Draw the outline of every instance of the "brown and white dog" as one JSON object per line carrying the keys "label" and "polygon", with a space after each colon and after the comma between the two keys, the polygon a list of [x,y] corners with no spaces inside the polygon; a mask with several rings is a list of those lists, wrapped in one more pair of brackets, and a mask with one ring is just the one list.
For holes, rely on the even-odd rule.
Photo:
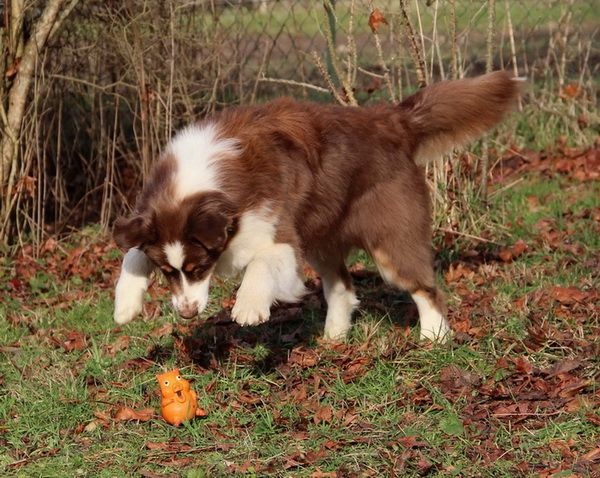
{"label": "brown and white dog", "polygon": [[115,241],[126,253],[116,289],[114,320],[123,325],[141,312],[143,297],[152,271],[159,267],[169,282],[174,307],[185,319],[197,316],[207,305],[211,275],[244,272],[231,315],[241,325],[256,325],[268,320],[272,303],[298,301],[305,291],[301,274],[303,260],[307,260],[321,276],[328,308],[323,335],[330,339],[343,339],[351,326],[351,315],[358,303],[344,262],[351,248],[362,248],[371,255],[385,281],[410,293],[419,311],[422,338],[444,340],[450,334],[443,303],[435,283],[431,237],[430,200],[422,164],[472,140],[497,124],[513,106],[521,88],[517,80],[502,70],[472,79],[442,82],[424,88],[401,103],[356,108],[280,99],[263,105],[228,109],[189,127],[177,134],[165,149],[142,192],[132,217],[117,219],[114,230]]}

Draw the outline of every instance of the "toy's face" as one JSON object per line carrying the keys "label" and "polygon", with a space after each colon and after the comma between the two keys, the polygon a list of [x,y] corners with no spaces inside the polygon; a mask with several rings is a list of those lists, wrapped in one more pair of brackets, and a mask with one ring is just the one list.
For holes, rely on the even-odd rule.
{"label": "toy's face", "polygon": [[180,375],[179,369],[174,369],[174,370],[157,375],[156,377],[160,387],[161,393],[163,397],[174,396],[181,398],[190,390],[190,383]]}

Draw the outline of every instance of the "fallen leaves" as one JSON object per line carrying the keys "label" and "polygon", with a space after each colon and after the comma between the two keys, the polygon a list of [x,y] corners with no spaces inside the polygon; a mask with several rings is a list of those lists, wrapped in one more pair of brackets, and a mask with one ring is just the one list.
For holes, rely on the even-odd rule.
{"label": "fallen leaves", "polygon": [[585,149],[573,149],[564,145],[565,141],[559,141],[558,145],[551,150],[539,152],[523,149],[519,150],[515,149],[510,150],[499,162],[492,172],[495,181],[503,181],[514,175],[521,175],[526,172],[534,172],[543,174],[547,176],[562,175],[581,182],[594,181],[600,179],[600,145],[597,144]]}
{"label": "fallen leaves", "polygon": [[333,418],[333,411],[332,407],[327,405],[317,407],[313,417],[314,423],[317,425],[321,423],[330,423]]}
{"label": "fallen leaves", "polygon": [[[584,427],[600,426],[595,358],[599,351],[593,324],[599,296],[590,280],[553,281],[551,267],[576,265],[596,271],[593,258],[579,259],[589,246],[577,241],[577,225],[599,223],[600,207],[567,208],[559,215],[542,216],[547,207],[544,196],[528,196],[523,206],[539,216],[536,233],[522,241],[515,237],[497,244],[500,239],[483,235],[487,242],[466,251],[446,269],[445,276],[454,303],[449,314],[458,339],[447,354],[415,342],[402,320],[416,319],[416,309],[407,298],[391,292],[373,278],[373,271],[360,262],[351,269],[365,309],[384,315],[391,309],[397,315],[385,336],[342,344],[313,343],[314,326],[326,313],[317,275],[307,269],[313,291],[301,306],[274,308],[274,327],[239,330],[226,310],[205,322],[149,326],[142,338],[125,335],[134,329],[116,328],[100,342],[92,334],[63,328],[38,330],[41,324],[22,311],[8,315],[9,325],[31,331],[33,340],[49,343],[54,354],[83,365],[89,343],[98,343],[115,373],[125,376],[152,375],[151,368],[176,360],[215,374],[203,391],[220,411],[219,420],[207,419],[202,425],[210,444],[200,450],[186,441],[154,434],[145,444],[146,465],[182,467],[196,465],[203,450],[220,454],[227,472],[262,475],[280,471],[318,477],[353,475],[343,470],[332,471],[330,457],[370,448],[388,467],[388,475],[460,473],[442,460],[458,442],[470,445],[465,453],[483,469],[498,460],[515,460],[512,471],[517,476],[536,473],[549,477],[566,469],[585,477],[585,470],[598,465],[600,450],[566,437],[543,443],[553,456],[566,463],[527,464],[520,453],[519,435],[531,435],[551,422],[557,427],[576,418]],[[40,246],[41,259],[34,259],[32,250],[22,250],[5,282],[5,292],[22,301],[62,307],[95,297],[72,286],[55,297],[32,292],[38,272],[45,274],[39,290],[47,291],[53,283],[78,277],[111,288],[120,262],[108,243],[67,248],[51,238]],[[157,430],[154,410],[144,407],[156,398],[148,395],[135,404],[112,404],[115,389],[130,387],[130,380],[86,372],[77,378],[95,403],[109,404],[76,427],[76,433],[92,442],[97,434],[125,428]],[[528,155],[505,162],[506,169],[542,171],[544,175],[561,175],[584,180],[593,176],[591,153],[570,152],[561,161],[553,156]],[[268,461],[256,451],[238,453],[239,437],[253,437],[254,427],[266,425],[282,435],[289,447]],[[379,395],[377,374],[390,364],[392,371],[393,389]],[[547,269],[534,264],[541,252],[550,258],[557,251],[570,262],[549,262]],[[422,431],[423,422],[434,428],[447,450],[438,454],[432,437]],[[508,315],[521,321],[517,338],[507,334],[504,321]],[[511,445],[494,442],[497,430],[515,430]],[[15,360],[27,343],[22,340],[2,347]],[[126,351],[147,341],[148,347],[137,358]],[[220,305],[227,310],[234,304],[234,296],[227,296]],[[452,361],[438,365],[427,361],[434,355]],[[500,287],[514,282],[523,288],[500,291]],[[385,422],[386,411],[395,409],[392,423]],[[163,476],[142,467],[140,475]],[[313,313],[318,321],[299,320]],[[235,385],[228,388],[227,380],[235,376]],[[347,385],[343,399],[336,393]],[[382,447],[372,447],[383,436]],[[256,417],[268,417],[258,425]],[[108,273],[99,273],[106,263]]]}
{"label": "fallen leaves", "polygon": [[150,441],[145,443],[145,447],[149,450],[155,451],[159,451],[167,453],[181,453],[190,452],[193,448],[190,444],[182,442],[177,438],[173,438],[166,442],[152,442]]}
{"label": "fallen leaves", "polygon": [[575,287],[553,286],[546,290],[547,294],[553,299],[563,305],[571,305],[594,299],[597,295],[596,291],[583,291]]}
{"label": "fallen leaves", "polygon": [[288,364],[293,365],[297,365],[303,368],[307,368],[316,366],[319,361],[319,358],[315,350],[302,347],[295,347],[291,352]]}
{"label": "fallen leaves", "polygon": [[111,344],[110,344],[105,347],[105,351],[106,355],[110,357],[114,357],[117,353],[125,350],[129,347],[131,340],[130,336],[125,335],[121,335]]}
{"label": "fallen leaves", "polygon": [[149,334],[152,337],[156,339],[160,339],[161,338],[172,334],[174,329],[173,324],[171,323],[166,323],[152,330]]}
{"label": "fallen leaves", "polygon": [[107,428],[112,424],[116,422],[126,422],[130,421],[143,422],[147,422],[155,417],[154,409],[150,408],[134,409],[127,406],[115,406],[105,410],[95,410],[94,415],[96,420],[86,426],[86,429],[95,428],[92,423]]}
{"label": "fallen leaves", "polygon": [[66,352],[79,351],[85,349],[87,345],[86,336],[82,332],[73,330],[68,332],[60,345]]}
{"label": "fallen leaves", "polygon": [[502,249],[498,253],[498,255],[503,262],[509,262],[522,255],[528,248],[527,244],[523,240],[519,239],[514,245],[509,248]]}
{"label": "fallen leaves", "polygon": [[114,414],[113,419],[116,421],[134,421],[145,422],[151,420],[154,416],[154,410],[151,408],[146,408],[138,410],[133,409],[128,407],[123,406],[118,408]]}
{"label": "fallen leaves", "polygon": [[475,388],[478,387],[481,382],[480,377],[473,373],[466,371],[455,365],[450,365],[443,368],[440,373],[440,387],[445,396],[454,400],[460,397],[470,395]]}
{"label": "fallen leaves", "polygon": [[[577,359],[566,359],[556,363],[548,369],[537,369],[526,356],[517,356],[509,359],[500,359],[497,364],[497,369],[505,372],[501,374],[495,373],[496,378],[489,378],[477,388],[469,388],[473,393],[469,395],[461,395],[468,403],[463,412],[470,422],[484,416],[492,416],[500,420],[510,421],[513,428],[526,421],[529,429],[544,426],[547,417],[565,414],[583,405],[590,407],[600,399],[592,394],[593,381],[571,373],[582,366],[583,362]],[[456,382],[462,380],[455,378],[464,376],[465,372],[455,368],[447,368],[440,378],[442,391],[447,398],[454,400],[458,397]],[[585,396],[589,397],[587,403],[581,403],[580,399]],[[579,402],[574,406],[575,399]]]}

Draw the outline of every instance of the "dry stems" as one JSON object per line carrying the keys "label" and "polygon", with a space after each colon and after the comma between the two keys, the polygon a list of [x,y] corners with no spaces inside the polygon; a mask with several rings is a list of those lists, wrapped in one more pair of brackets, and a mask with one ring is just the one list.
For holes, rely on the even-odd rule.
{"label": "dry stems", "polygon": [[[140,0],[118,4],[93,0],[82,2],[67,20],[65,11],[56,14],[65,21],[63,32],[52,26],[53,47],[33,62],[30,102],[25,104],[18,136],[8,127],[7,95],[14,78],[4,76],[0,84],[0,119],[3,125],[2,141],[19,144],[2,201],[0,224],[4,238],[13,230],[12,242],[30,240],[40,245],[47,233],[59,232],[91,220],[105,227],[131,204],[148,168],[175,128],[228,104],[261,101],[284,92],[323,96],[328,90],[343,104],[397,99],[412,91],[411,85],[424,85],[447,72],[453,78],[475,73],[474,51],[484,51],[486,67],[491,69],[501,52],[495,50],[493,9],[506,22],[512,68],[540,75],[531,77],[545,86],[532,92],[522,111],[528,125],[537,128],[532,136],[551,142],[559,133],[583,144],[590,134],[578,124],[597,121],[594,71],[591,65],[593,39],[574,27],[576,2],[565,3],[555,28],[549,32],[546,58],[527,58],[527,42],[517,17],[512,16],[511,2],[488,2],[487,33],[476,30],[485,8],[470,9],[468,21],[457,23],[465,3],[459,0],[428,2],[338,1],[330,13],[338,38],[326,24],[314,44],[305,41],[301,28],[315,13],[296,19],[295,0],[268,1],[266,10],[235,9],[210,3]],[[482,191],[487,190],[484,146],[480,177],[474,174],[473,162],[466,170],[457,158],[435,163],[431,173],[436,216],[446,229],[477,236],[478,220],[465,213],[478,185]],[[27,45],[16,23],[0,35],[0,61],[6,72]],[[388,4],[386,30],[374,34],[365,30],[369,12]],[[333,63],[329,71],[321,55],[309,55],[326,47]],[[285,11],[291,20],[269,26]],[[13,0],[11,6],[30,5],[27,1]],[[548,30],[538,27],[536,41]],[[500,130],[508,136],[512,124]],[[367,92],[368,81],[377,86]],[[574,96],[564,95],[564,91],[575,91]],[[327,19],[324,8],[318,15]],[[291,30],[291,21],[299,30]]]}

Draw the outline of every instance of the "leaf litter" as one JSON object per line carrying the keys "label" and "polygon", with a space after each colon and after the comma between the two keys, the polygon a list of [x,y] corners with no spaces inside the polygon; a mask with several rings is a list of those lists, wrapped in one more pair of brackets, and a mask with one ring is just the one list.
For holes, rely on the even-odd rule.
{"label": "leaf litter", "polygon": [[[455,362],[440,367],[429,388],[420,383],[399,387],[398,406],[406,405],[397,434],[379,453],[394,473],[409,469],[424,475],[436,470],[451,474],[452,468],[441,463],[440,454],[424,435],[402,432],[419,417],[412,410],[440,413],[446,411],[431,390],[439,392],[454,409],[437,423],[452,447],[452,438],[467,435],[474,441],[470,454],[485,467],[515,454],[494,441],[495,432],[507,426],[514,431],[543,429],[550,419],[560,424],[576,415],[591,426],[600,427],[597,357],[600,353],[598,315],[599,291],[587,283],[550,285],[524,291],[511,305],[528,317],[523,338],[497,335],[498,344],[511,344],[509,352],[484,371]],[[272,343],[266,357],[259,360],[249,350],[258,343],[270,343],[272,330],[245,331],[241,337],[227,310],[209,319],[203,332],[190,325],[159,324],[147,334],[155,341],[141,357],[126,358],[114,368],[142,374],[171,358],[190,365],[197,373],[228,373],[224,359],[240,367],[260,366],[270,377],[260,392],[246,385],[225,394],[213,379],[202,391],[216,406],[233,413],[269,410],[276,426],[296,448],[268,461],[256,455],[227,465],[231,473],[311,469],[313,476],[345,476],[342,472],[322,471],[330,456],[357,444],[372,443],[377,429],[365,416],[359,400],[336,401],[331,385],[338,380],[347,385],[359,383],[379,364],[398,360],[422,346],[409,339],[406,325],[391,327],[387,339],[392,346],[378,350],[372,342],[340,344],[305,344],[306,331],[299,307],[281,307],[274,310],[274,323],[291,326],[278,343]],[[572,242],[570,224],[583,220],[598,224],[600,217],[598,207],[562,215],[566,226],[559,227],[555,219],[542,217],[536,225],[537,233],[531,240],[517,239],[511,243],[467,250],[444,269],[445,281],[461,305],[450,309],[449,317],[457,334],[457,342],[477,353],[481,339],[490,334],[490,317],[495,281],[507,281],[515,266],[537,250],[559,251],[576,256],[582,252],[581,245]],[[27,246],[16,255],[5,291],[21,305],[67,307],[77,301],[97,298],[98,290],[111,290],[120,266],[112,241],[99,242],[66,249],[50,238],[41,247],[39,257]],[[506,155],[492,173],[496,182],[527,172],[566,176],[572,181],[596,181],[600,154],[596,147],[583,151],[562,150],[557,154],[522,151]],[[575,439],[551,440],[547,447],[561,458],[561,463],[514,462],[513,471],[550,477],[565,470],[584,474],[600,463],[600,448],[583,448]],[[107,409],[94,411],[93,419],[77,427],[78,432],[91,434],[98,428],[147,426],[157,416],[154,408],[137,408],[111,403]],[[39,330],[26,312],[8,316],[11,324],[28,328],[31,340],[44,340],[67,355],[88,350],[90,337],[81,331],[60,329]],[[196,462],[190,444],[175,436],[165,441],[146,441],[149,463],[184,467]],[[235,449],[240,434],[244,435],[249,425],[232,417],[226,429],[206,421],[202,426],[214,438],[210,448],[225,454]],[[129,349],[132,337],[121,332],[102,348],[105,357],[114,358]],[[54,283],[63,283],[76,277],[97,284],[94,289],[75,288],[43,297]],[[308,269],[310,310],[324,311],[318,278]],[[359,264],[352,269],[355,280],[367,288],[382,289],[367,269]],[[344,430],[343,438],[327,438],[317,445],[311,440],[320,426]],[[559,322],[547,320],[548,314],[564,318],[576,328],[585,326],[593,334],[579,334]],[[386,312],[378,294],[363,299],[365,306]],[[93,397],[104,399],[109,384],[91,385]],[[280,412],[283,406],[294,406],[298,414],[291,418]],[[542,349],[551,356],[540,364],[533,358]],[[166,292],[155,282],[150,294],[156,298]],[[20,343],[4,347],[7,353],[18,353]],[[234,306],[233,296],[222,300],[225,310]],[[166,339],[174,341],[171,350],[159,344]],[[540,208],[538,200],[528,199],[529,207]],[[148,469],[141,476],[155,476]],[[43,274],[45,281],[34,281]]]}

